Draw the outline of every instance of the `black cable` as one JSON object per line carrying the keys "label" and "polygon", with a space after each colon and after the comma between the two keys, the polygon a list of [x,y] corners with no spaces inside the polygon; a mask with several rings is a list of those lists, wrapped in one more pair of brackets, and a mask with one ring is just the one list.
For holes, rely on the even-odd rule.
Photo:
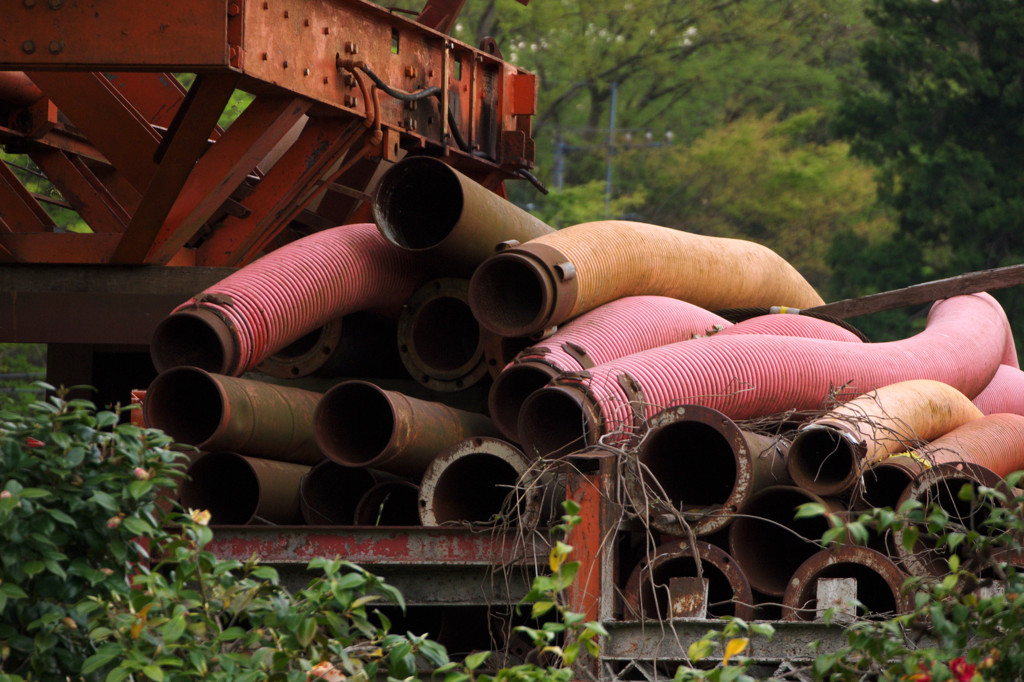
{"label": "black cable", "polygon": [[364,64],[360,64],[357,68],[361,69],[382,91],[393,97],[402,101],[418,101],[431,96],[437,96],[441,91],[440,86],[433,86],[411,93],[407,93],[393,88],[387,84],[368,67]]}

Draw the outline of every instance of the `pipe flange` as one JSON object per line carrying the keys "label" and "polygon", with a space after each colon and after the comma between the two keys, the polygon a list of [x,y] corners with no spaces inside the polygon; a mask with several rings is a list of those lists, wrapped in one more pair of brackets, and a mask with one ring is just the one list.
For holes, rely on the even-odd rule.
{"label": "pipe flange", "polygon": [[329,360],[341,341],[343,320],[339,318],[331,321],[295,341],[285,348],[270,356],[257,367],[258,371],[273,377],[284,379],[292,379],[304,377],[316,372]]}
{"label": "pipe flange", "polygon": [[468,305],[468,280],[456,278],[441,278],[428,282],[417,290],[404,306],[398,322],[398,341],[401,360],[413,378],[419,383],[433,390],[444,392],[460,391],[480,382],[488,373],[488,367],[484,360],[483,334]]}

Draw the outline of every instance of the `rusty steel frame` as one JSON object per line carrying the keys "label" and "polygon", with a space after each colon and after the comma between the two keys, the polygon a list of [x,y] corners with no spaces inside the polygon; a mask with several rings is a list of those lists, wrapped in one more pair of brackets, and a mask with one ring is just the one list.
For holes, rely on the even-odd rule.
{"label": "rusty steel frame", "polygon": [[[0,101],[0,141],[10,152],[30,154],[97,235],[67,237],[6,167],[0,180],[0,262],[124,263],[242,265],[272,245],[292,220],[317,223],[318,196],[331,187],[352,198],[344,217],[366,217],[359,204],[382,167],[411,151],[436,155],[503,195],[502,181],[534,163],[530,120],[536,105],[536,77],[504,62],[492,44],[478,50],[446,36],[463,0],[430,0],[417,21],[361,0],[181,0],[165,11],[138,12],[134,0],[107,0],[101,7],[85,0],[62,0],[48,3],[18,3],[5,14],[5,31],[0,37],[0,60],[8,101]],[[260,160],[283,153],[287,162],[275,178],[309,155],[320,157],[303,174],[299,189],[264,175]],[[255,94],[256,100],[225,134],[215,123],[235,88]],[[436,86],[443,95],[409,103],[374,90],[364,65],[397,91],[412,92]],[[310,140],[331,137],[329,153],[310,153]],[[186,91],[170,73],[197,73],[197,81]],[[304,117],[310,118],[290,157],[288,146]]]}

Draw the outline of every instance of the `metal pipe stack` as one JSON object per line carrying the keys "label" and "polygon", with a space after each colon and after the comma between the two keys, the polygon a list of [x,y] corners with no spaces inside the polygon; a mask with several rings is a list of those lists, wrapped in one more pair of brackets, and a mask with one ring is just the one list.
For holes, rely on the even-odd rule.
{"label": "metal pipe stack", "polygon": [[[858,546],[852,533],[826,548],[820,536],[857,511],[907,500],[936,501],[958,519],[977,524],[984,510],[962,508],[948,491],[963,484],[997,487],[1003,475],[1024,467],[1024,416],[1018,415],[1020,377],[1004,313],[986,293],[937,301],[923,332],[902,341],[868,344],[857,332],[787,306],[820,304],[820,298],[790,266],[764,247],[615,220],[556,231],[437,160],[418,156],[398,163],[384,175],[373,206],[378,225],[339,226],[287,244],[181,305],[158,329],[151,351],[161,372],[143,400],[147,422],[208,454],[196,458],[181,489],[181,504],[209,508],[218,524],[399,525],[487,525],[531,530],[549,523],[564,492],[565,457],[590,447],[615,455],[617,501],[636,523],[613,539],[622,618],[753,617],[768,608],[789,619],[818,618],[831,594],[846,594],[860,615],[875,616],[907,608],[898,586],[906,574],[941,574],[945,557],[926,539],[875,538],[872,549]],[[751,310],[749,319],[725,319],[714,307]],[[824,514],[799,513],[808,502]]]}

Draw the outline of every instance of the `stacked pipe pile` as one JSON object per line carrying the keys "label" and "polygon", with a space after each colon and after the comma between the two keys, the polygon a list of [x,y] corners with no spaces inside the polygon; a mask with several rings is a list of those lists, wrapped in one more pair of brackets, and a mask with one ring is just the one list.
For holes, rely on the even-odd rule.
{"label": "stacked pipe pile", "polygon": [[[373,208],[377,224],[347,225],[319,232],[281,247],[178,307],[157,329],[151,351],[159,373],[143,402],[147,422],[200,449],[180,496],[184,505],[211,508],[216,523],[347,525],[545,524],[563,493],[564,458],[594,445],[616,453],[629,506],[653,541],[645,550],[619,542],[624,617],[688,615],[685,597],[706,583],[705,614],[814,618],[818,578],[855,578],[857,599],[868,615],[895,612],[907,606],[899,589],[904,574],[935,573],[943,561],[927,543],[906,552],[894,538],[872,538],[871,546],[824,549],[818,540],[834,520],[873,505],[893,506],[912,496],[954,503],[940,492],[955,479],[988,486],[1024,463],[1023,379],[1004,312],[987,293],[937,301],[922,332],[899,342],[869,343],[848,324],[800,312],[824,302],[789,264],[764,246],[625,221],[585,223],[556,231],[433,158],[414,157],[394,165],[381,179]],[[797,506],[811,502],[827,514],[795,519]]]}

